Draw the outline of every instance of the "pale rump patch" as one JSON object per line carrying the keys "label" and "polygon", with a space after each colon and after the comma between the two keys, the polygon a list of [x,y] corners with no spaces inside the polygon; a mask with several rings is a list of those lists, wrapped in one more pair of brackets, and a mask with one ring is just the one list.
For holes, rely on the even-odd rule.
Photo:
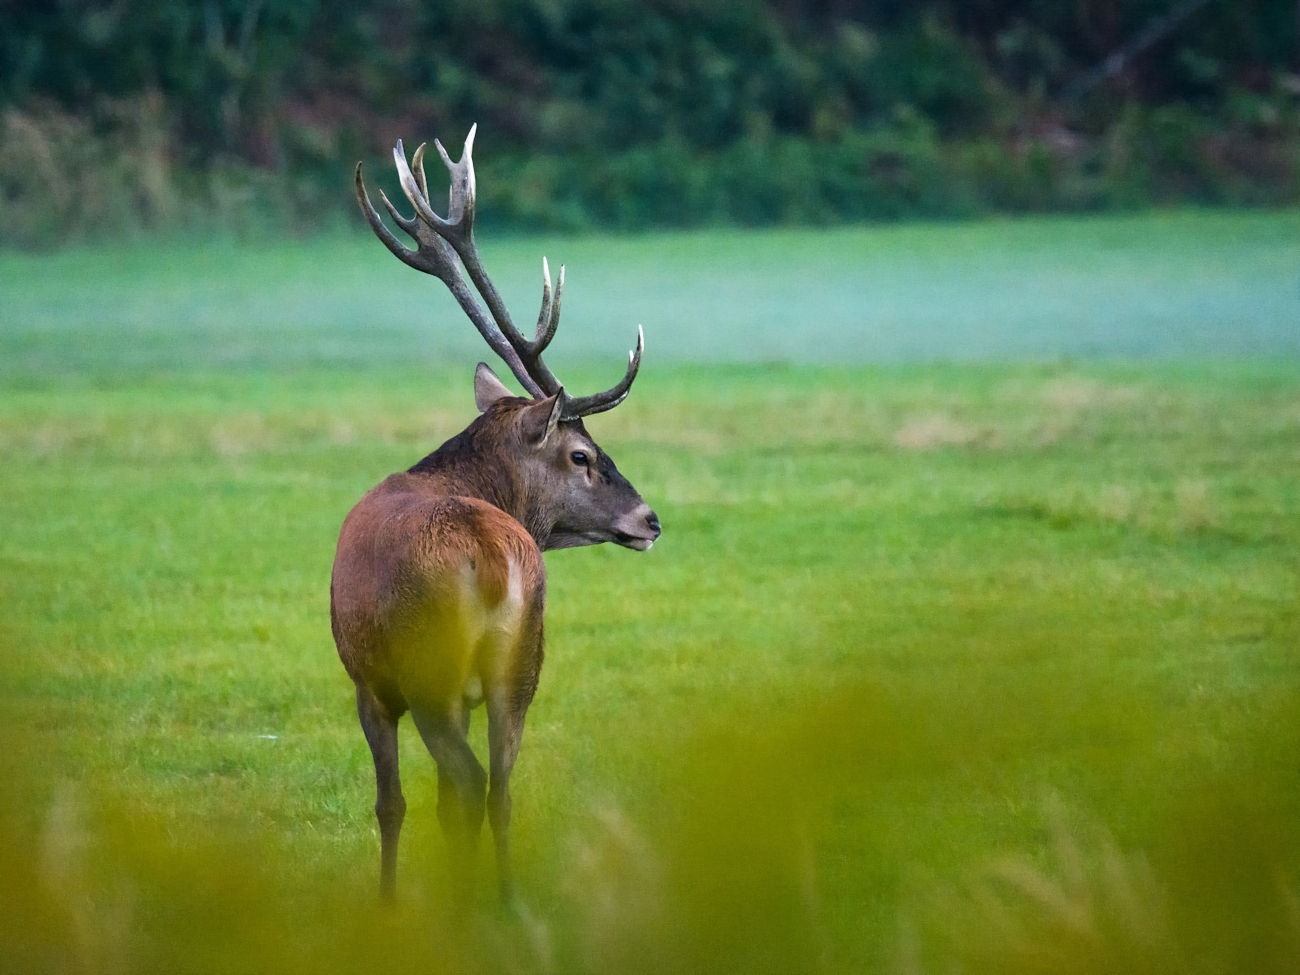
{"label": "pale rump patch", "polygon": [[524,606],[523,575],[515,560],[507,559],[507,583],[504,597],[494,606],[489,607],[484,583],[474,562],[468,561],[460,566],[459,577],[461,627],[467,664],[461,695],[466,707],[475,708],[484,701],[484,676],[493,684],[499,683],[497,678],[511,668],[518,645]]}

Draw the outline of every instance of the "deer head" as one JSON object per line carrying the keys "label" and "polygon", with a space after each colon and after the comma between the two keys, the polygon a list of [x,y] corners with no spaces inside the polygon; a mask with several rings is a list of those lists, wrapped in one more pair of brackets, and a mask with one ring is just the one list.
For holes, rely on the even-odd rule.
{"label": "deer head", "polygon": [[[581,418],[614,408],[625,399],[638,372],[645,342],[641,327],[623,379],[608,391],[587,396],[570,396],[541,358],[558,329],[565,268],[553,286],[548,264],[543,257],[543,295],[534,338],[529,340],[518,331],[483,266],[474,243],[475,177],[471,153],[477,126],[468,132],[461,159],[454,163],[439,141],[433,142],[451,177],[448,217],[440,217],[430,205],[421,144],[409,164],[400,139],[393,153],[401,185],[416,214],[404,217],[381,191],[382,202],[395,223],[417,243],[414,251],[405,246],[389,231],[368,198],[359,163],[354,176],[359,203],[375,234],[401,262],[441,279],[493,351],[504,361],[529,397],[516,397],[483,362],[475,374],[475,398],[482,417],[412,470],[435,472],[467,485],[466,490],[497,505],[525,525],[543,550],[612,542],[644,552],[660,535],[659,519],[586,431]],[[486,311],[465,283],[463,269],[486,305]]]}

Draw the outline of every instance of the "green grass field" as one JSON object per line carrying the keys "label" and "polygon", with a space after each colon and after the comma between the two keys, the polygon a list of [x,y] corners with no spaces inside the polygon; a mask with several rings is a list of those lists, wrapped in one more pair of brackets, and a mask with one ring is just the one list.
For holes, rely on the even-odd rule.
{"label": "green grass field", "polygon": [[1300,215],[1183,214],[1129,219],[501,243],[489,255],[519,320],[532,315],[536,255],[571,264],[557,362],[576,389],[608,383],[638,319],[647,325],[647,363],[629,402],[588,426],[660,514],[666,534],[648,555],[601,548],[549,554],[548,655],[513,784],[521,911],[497,910],[488,882],[468,915],[447,905],[433,765],[406,723],[402,755],[409,808],[395,913],[378,909],[372,768],[328,629],[328,573],[340,519],[367,487],[416,460],[472,419],[471,369],[482,353],[438,291],[361,238],[239,247],[183,243],[0,258],[0,647],[4,663],[0,813],[0,971],[940,972],[1293,971],[1300,955],[1300,264]]}

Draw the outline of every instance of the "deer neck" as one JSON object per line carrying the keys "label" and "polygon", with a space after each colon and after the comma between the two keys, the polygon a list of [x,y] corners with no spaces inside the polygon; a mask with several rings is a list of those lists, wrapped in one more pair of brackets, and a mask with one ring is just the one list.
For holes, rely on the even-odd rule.
{"label": "deer neck", "polygon": [[482,457],[476,467],[475,475],[464,479],[461,483],[467,490],[461,492],[462,496],[470,496],[488,502],[516,519],[528,532],[541,549],[545,550],[556,520],[548,507],[530,492],[509,458]]}
{"label": "deer neck", "polygon": [[475,498],[493,505],[518,520],[544,551],[554,528],[555,517],[543,500],[528,490],[515,459],[505,451],[474,436],[472,427],[450,440],[410,469],[408,473],[426,476],[431,490],[444,495]]}

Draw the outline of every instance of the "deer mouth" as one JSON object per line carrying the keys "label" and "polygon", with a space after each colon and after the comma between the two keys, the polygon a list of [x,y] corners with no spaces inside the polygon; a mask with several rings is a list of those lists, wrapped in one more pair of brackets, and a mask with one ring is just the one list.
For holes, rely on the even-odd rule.
{"label": "deer mouth", "polygon": [[615,532],[614,541],[620,545],[638,551],[646,551],[650,549],[655,541],[655,537],[638,536],[632,535],[621,531]]}

